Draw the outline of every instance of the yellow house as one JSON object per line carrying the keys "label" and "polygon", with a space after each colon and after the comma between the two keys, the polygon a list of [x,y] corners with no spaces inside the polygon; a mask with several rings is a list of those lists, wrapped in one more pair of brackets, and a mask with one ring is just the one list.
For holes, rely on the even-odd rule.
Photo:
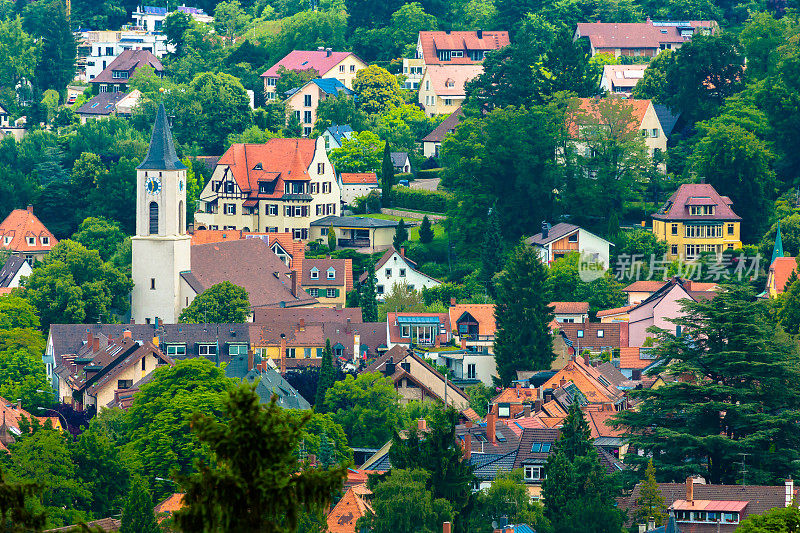
{"label": "yellow house", "polygon": [[316,50],[309,51],[297,50],[292,51],[260,76],[264,79],[264,88],[267,101],[283,98],[276,93],[277,83],[281,73],[281,67],[293,71],[305,71],[313,68],[321,78],[334,78],[338,80],[349,89],[352,89],[352,83],[357,72],[368,65],[351,52],[339,52],[321,47]]}
{"label": "yellow house", "polygon": [[721,195],[709,184],[682,184],[653,217],[653,232],[658,239],[667,243],[667,259],[692,260],[705,251],[720,254],[727,250],[741,249],[740,230],[741,218],[733,212],[731,199]]}
{"label": "yellow house", "polygon": [[326,258],[322,259],[304,259],[301,286],[313,297],[317,299],[322,306],[344,308],[346,304],[346,293],[353,288],[352,259],[339,259]]}
{"label": "yellow house", "polygon": [[434,65],[428,66],[420,82],[419,89],[419,103],[424,107],[426,115],[430,116],[437,115],[449,115],[456,111],[464,102],[466,95],[465,87],[466,83],[479,75],[483,72],[483,65]]}

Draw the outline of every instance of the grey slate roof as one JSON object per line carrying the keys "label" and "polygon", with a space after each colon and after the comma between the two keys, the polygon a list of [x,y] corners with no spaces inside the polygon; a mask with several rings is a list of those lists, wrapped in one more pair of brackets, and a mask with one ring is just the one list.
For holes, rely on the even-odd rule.
{"label": "grey slate roof", "polygon": [[308,401],[304,398],[275,370],[267,366],[265,370],[247,370],[247,355],[237,355],[232,358],[225,371],[227,378],[244,379],[251,383],[258,381],[256,391],[262,404],[269,403],[273,394],[277,395],[280,407],[287,409],[310,409],[311,407]]}
{"label": "grey slate roof", "polygon": [[668,138],[672,133],[680,117],[680,113],[676,114],[672,112],[668,106],[661,104],[655,104],[654,102],[653,107],[655,112],[661,124],[663,131]]}
{"label": "grey slate roof", "polygon": [[470,462],[474,467],[474,474],[478,479],[485,480],[493,480],[501,473],[509,472],[513,469],[517,451],[515,450],[503,455],[493,454],[483,454],[473,453],[470,457]]}
{"label": "grey slate roof", "polygon": [[347,138],[347,135],[355,132],[349,124],[340,125],[333,124],[326,130],[337,143],[341,145],[343,139]]}
{"label": "grey slate roof", "polygon": [[366,217],[354,217],[330,215],[316,220],[310,223],[311,226],[320,226],[324,227],[333,226],[339,227],[368,228],[396,227],[400,221],[379,219]]}
{"label": "grey slate roof", "polygon": [[579,229],[579,226],[562,222],[556,224],[550,228],[547,237],[543,237],[541,232],[525,240],[526,243],[543,246],[548,243],[559,239]]}
{"label": "grey slate roof", "polygon": [[25,263],[25,259],[23,255],[15,254],[9,257],[6,262],[0,270],[0,288],[8,287],[20,269]]}
{"label": "grey slate roof", "polygon": [[390,158],[391,156],[392,163],[395,167],[399,167],[403,166],[408,158],[407,152],[390,152]]}
{"label": "grey slate roof", "polygon": [[121,92],[101,92],[85,103],[77,109],[76,113],[80,115],[99,115],[104,116],[111,115],[116,109],[116,104],[129,93]]}
{"label": "grey slate roof", "polygon": [[185,165],[179,160],[174,145],[173,139],[163,103],[160,103],[156,116],[152,132],[150,144],[145,159],[137,168],[143,170],[179,170],[186,169]]}

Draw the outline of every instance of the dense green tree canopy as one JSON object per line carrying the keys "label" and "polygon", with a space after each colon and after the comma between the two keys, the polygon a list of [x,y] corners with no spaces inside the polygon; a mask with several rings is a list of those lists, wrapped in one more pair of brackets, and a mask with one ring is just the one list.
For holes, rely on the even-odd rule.
{"label": "dense green tree canopy", "polygon": [[224,281],[209,288],[196,297],[189,306],[180,313],[179,321],[183,323],[244,323],[250,313],[249,295],[245,289],[228,281]]}
{"label": "dense green tree canopy", "polygon": [[369,67],[359,70],[353,82],[353,90],[359,95],[358,106],[368,114],[381,114],[403,104],[403,99],[401,95],[401,90],[396,77],[383,68],[376,65],[370,65]]}

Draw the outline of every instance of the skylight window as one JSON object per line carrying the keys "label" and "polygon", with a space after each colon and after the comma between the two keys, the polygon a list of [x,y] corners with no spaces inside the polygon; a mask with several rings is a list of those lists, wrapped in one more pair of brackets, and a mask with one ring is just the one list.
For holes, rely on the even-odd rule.
{"label": "skylight window", "polygon": [[531,452],[534,453],[549,453],[551,449],[552,443],[547,442],[547,443],[534,442],[532,445]]}

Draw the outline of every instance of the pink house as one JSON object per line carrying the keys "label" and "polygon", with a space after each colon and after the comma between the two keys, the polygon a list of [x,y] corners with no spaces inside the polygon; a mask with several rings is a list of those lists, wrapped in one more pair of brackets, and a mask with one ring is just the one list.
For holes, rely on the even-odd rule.
{"label": "pink house", "polygon": [[709,300],[714,297],[716,293],[708,290],[693,290],[692,281],[675,277],[667,281],[662,287],[629,311],[629,347],[642,347],[648,337],[655,337],[646,330],[653,326],[678,334],[677,326],[668,320],[683,316],[682,306],[679,300],[688,299],[696,301]]}

